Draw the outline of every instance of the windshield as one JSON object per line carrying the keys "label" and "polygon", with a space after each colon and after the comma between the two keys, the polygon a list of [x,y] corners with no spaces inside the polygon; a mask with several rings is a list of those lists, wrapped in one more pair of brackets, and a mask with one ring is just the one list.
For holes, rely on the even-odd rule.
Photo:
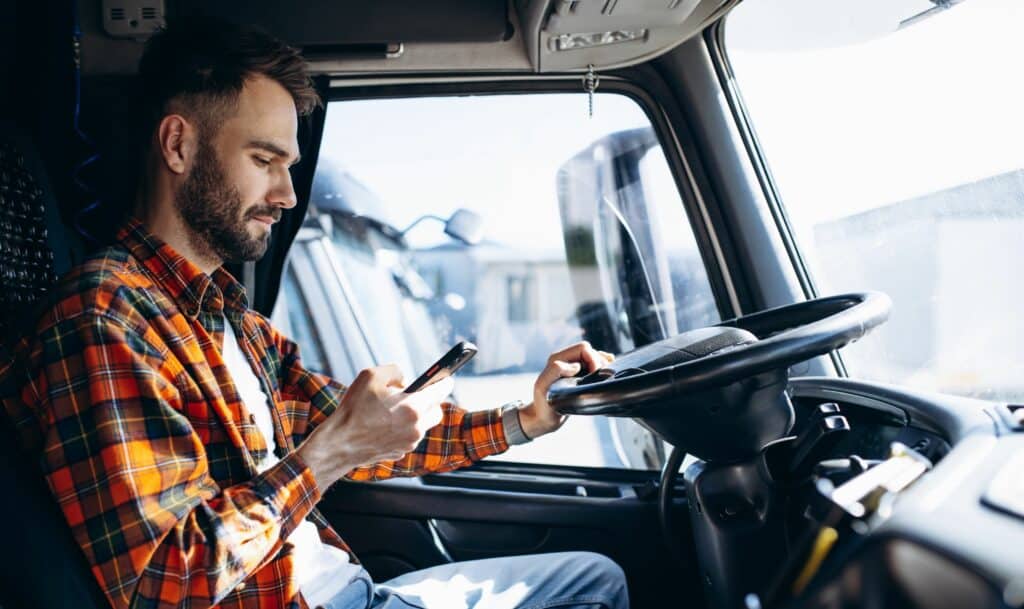
{"label": "windshield", "polygon": [[[476,343],[480,351],[458,374],[457,395],[460,405],[475,411],[518,399],[531,401],[535,381],[552,353],[582,339],[605,351],[619,354],[667,335],[718,322],[718,310],[682,197],[648,115],[633,97],[605,91],[593,95],[593,114],[586,94],[536,92],[399,98],[337,99],[330,103],[310,202],[332,225],[329,231],[351,298],[329,303],[336,312],[352,301],[361,337],[340,336],[338,348],[364,340],[373,347],[373,364],[396,362],[411,379],[459,339]],[[633,420],[573,416],[557,434],[518,446],[497,458],[513,461],[658,469],[664,461],[663,445]]]}
{"label": "windshield", "polygon": [[[725,27],[725,45],[739,90],[802,255],[820,295],[870,289],[889,293],[894,303],[890,321],[864,340],[841,351],[851,375],[966,395],[1018,401],[1024,399],[1024,316],[1020,316],[1022,286],[1017,270],[1024,255],[1024,123],[1021,119],[1024,88],[1018,64],[1024,55],[1024,4],[1018,0],[971,0],[914,20],[912,9],[888,22],[888,32],[829,31],[838,24],[865,24],[858,14],[874,3],[844,3],[848,14],[800,23],[803,30],[816,31],[818,44],[805,48],[785,37],[793,33],[766,27],[763,18],[773,1],[746,0],[730,15]],[[831,39],[843,43],[830,48],[819,43]]]}

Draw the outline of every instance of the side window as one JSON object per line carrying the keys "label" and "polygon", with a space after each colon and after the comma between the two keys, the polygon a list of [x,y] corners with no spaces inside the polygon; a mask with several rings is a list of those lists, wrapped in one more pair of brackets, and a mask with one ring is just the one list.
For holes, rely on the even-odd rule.
{"label": "side window", "polygon": [[[534,380],[551,353],[582,339],[617,354],[678,332],[718,322],[717,308],[678,189],[648,117],[634,99],[615,93],[596,94],[594,116],[588,119],[585,98],[577,94],[535,93],[336,101],[330,104],[310,203],[317,213],[331,216],[340,272],[347,274],[363,313],[363,330],[377,353],[400,364],[411,379],[458,339],[469,339],[479,346],[478,356],[457,376],[456,398],[467,409],[493,408],[514,399],[531,400]],[[660,442],[631,420],[575,416],[557,433],[513,449],[497,458],[510,461],[603,467],[658,468],[665,456]]]}
{"label": "side window", "polygon": [[290,264],[283,275],[281,290],[272,317],[276,327],[280,328],[285,334],[299,345],[303,365],[312,371],[324,374],[329,373],[323,346],[315,327],[315,320],[299,287],[293,268]]}

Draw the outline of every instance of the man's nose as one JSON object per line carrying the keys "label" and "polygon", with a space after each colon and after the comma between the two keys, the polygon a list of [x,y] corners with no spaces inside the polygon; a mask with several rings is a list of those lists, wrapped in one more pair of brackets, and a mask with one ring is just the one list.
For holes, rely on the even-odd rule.
{"label": "man's nose", "polygon": [[297,203],[297,198],[294,190],[290,172],[287,168],[282,168],[278,178],[274,186],[268,194],[268,198],[269,202],[286,209],[294,207]]}

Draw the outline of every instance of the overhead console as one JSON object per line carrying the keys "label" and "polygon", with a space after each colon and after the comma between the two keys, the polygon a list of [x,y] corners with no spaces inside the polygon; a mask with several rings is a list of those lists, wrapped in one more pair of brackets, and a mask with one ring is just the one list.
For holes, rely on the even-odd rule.
{"label": "overhead console", "polygon": [[598,70],[635,64],[662,54],[699,32],[735,4],[736,0],[516,0],[515,4],[523,26],[526,45],[531,64],[539,73],[586,69],[591,64]]}

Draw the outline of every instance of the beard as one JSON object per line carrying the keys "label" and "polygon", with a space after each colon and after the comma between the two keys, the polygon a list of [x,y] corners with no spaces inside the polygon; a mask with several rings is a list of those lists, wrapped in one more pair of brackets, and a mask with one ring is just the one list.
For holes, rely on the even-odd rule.
{"label": "beard", "polygon": [[259,215],[280,218],[280,208],[267,205],[255,205],[246,210],[237,189],[229,184],[225,177],[225,173],[215,151],[208,141],[200,141],[193,167],[175,196],[178,212],[189,232],[188,239],[193,249],[203,257],[219,259],[223,263],[239,263],[257,260],[263,256],[269,244],[270,230],[265,231],[259,236],[253,236],[247,229],[249,219]]}

